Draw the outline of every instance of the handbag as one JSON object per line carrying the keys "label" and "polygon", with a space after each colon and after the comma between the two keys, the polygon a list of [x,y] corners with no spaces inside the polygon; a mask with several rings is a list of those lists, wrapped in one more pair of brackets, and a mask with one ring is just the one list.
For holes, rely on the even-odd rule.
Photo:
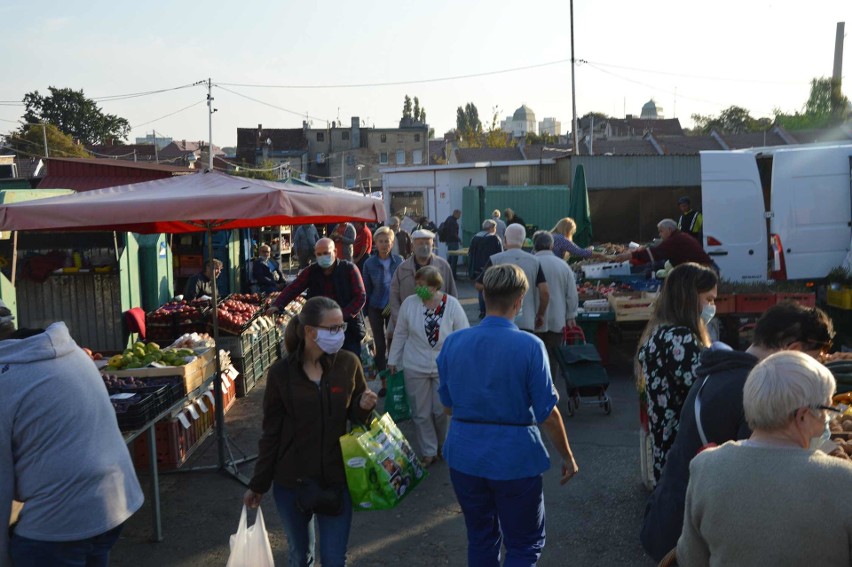
{"label": "handbag", "polygon": [[340,438],[341,449],[349,493],[356,511],[392,509],[428,475],[410,445],[398,428],[389,414],[379,415],[374,411],[370,423],[365,426],[358,426]]}
{"label": "handbag", "polygon": [[325,486],[320,481],[310,478],[304,478],[297,481],[297,491],[296,508],[303,513],[312,513],[331,516],[336,516],[342,514],[344,507],[343,492],[345,488],[341,485],[331,485]]}
{"label": "handbag", "polygon": [[247,510],[243,505],[237,532],[231,535],[229,540],[230,552],[226,567],[274,567],[274,562],[266,528],[261,508],[257,508],[257,518],[254,525],[249,527],[247,523]]}
{"label": "handbag", "polygon": [[411,413],[405,388],[404,374],[403,370],[399,370],[395,373],[391,374],[387,369],[381,372],[379,377],[385,377],[387,390],[384,408],[386,413],[389,413],[394,422],[400,422],[411,419]]}

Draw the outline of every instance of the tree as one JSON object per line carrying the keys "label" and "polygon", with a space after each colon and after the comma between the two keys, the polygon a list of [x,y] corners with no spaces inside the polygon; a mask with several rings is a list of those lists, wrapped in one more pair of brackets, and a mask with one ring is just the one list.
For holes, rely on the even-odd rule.
{"label": "tree", "polygon": [[492,110],[492,120],[490,125],[484,136],[484,146],[491,148],[505,148],[511,146],[511,134],[503,131],[498,122],[499,107],[495,106]]}
{"label": "tree", "polygon": [[411,98],[407,95],[405,95],[403,110],[402,117],[404,119],[409,118],[407,119],[412,119],[412,102]]}
{"label": "tree", "polygon": [[12,132],[6,136],[8,146],[23,155],[44,156],[44,138],[46,133],[49,156],[54,157],[92,157],[82,145],[76,144],[70,136],[61,132],[54,124],[24,124],[20,131]]}
{"label": "tree", "polygon": [[752,117],[747,109],[740,107],[734,105],[724,110],[716,117],[710,115],[706,115],[693,114],[691,117],[695,124],[694,132],[701,134],[707,134],[713,129],[729,134],[737,134],[751,132],[759,132],[764,131],[771,127],[772,123],[769,118],[764,118],[756,119]]}
{"label": "tree", "polygon": [[86,145],[104,144],[116,140],[125,140],[130,132],[130,124],[126,119],[110,114],[104,114],[93,100],[86,98],[82,90],[77,91],[67,88],[59,89],[51,86],[49,96],[43,96],[37,91],[26,94],[23,99],[26,109],[22,119],[27,123],[48,122],[55,125],[63,132]]}
{"label": "tree", "polygon": [[791,130],[824,128],[835,126],[842,123],[846,118],[849,101],[840,91],[839,85],[832,79],[823,77],[812,79],[809,97],[804,106],[804,113],[796,112],[792,114],[785,114],[779,109],[774,109],[775,123],[783,128]]}
{"label": "tree", "polygon": [[472,102],[468,102],[464,107],[457,107],[457,130],[459,138],[469,147],[480,147],[482,143],[480,139],[483,131],[482,124],[478,115],[478,110]]}
{"label": "tree", "polygon": [[413,118],[415,122],[421,122],[421,110],[419,100],[416,95],[413,100],[414,101],[413,112]]}

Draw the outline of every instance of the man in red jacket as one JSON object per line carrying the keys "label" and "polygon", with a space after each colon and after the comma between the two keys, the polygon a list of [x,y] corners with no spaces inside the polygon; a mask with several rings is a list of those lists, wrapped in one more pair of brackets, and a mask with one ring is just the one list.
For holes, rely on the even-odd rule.
{"label": "man in red jacket", "polygon": [[669,260],[673,267],[686,262],[693,262],[712,267],[718,272],[718,268],[696,239],[687,233],[678,230],[676,221],[670,219],[663,219],[657,226],[662,241],[658,246],[642,247],[633,251],[628,251],[615,256],[615,261],[635,260],[640,264]]}

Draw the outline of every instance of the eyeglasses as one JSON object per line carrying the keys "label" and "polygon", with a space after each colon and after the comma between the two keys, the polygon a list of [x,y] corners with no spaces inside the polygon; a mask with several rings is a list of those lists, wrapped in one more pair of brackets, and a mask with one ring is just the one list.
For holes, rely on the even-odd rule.
{"label": "eyeglasses", "polygon": [[322,326],[318,325],[315,327],[326,330],[332,335],[336,335],[341,332],[345,332],[347,328],[347,323],[344,323],[340,325],[326,326]]}
{"label": "eyeglasses", "polygon": [[824,410],[830,412],[841,414],[843,413],[843,411],[837,408],[824,405],[817,405],[815,406],[811,406],[813,410],[814,409]]}

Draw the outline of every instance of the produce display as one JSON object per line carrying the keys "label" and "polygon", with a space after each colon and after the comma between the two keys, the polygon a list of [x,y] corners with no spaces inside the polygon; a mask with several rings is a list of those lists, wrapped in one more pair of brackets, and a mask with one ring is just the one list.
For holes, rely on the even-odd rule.
{"label": "produce display", "polygon": [[188,349],[169,349],[161,350],[158,344],[153,342],[146,343],[136,342],[132,348],[125,349],[123,353],[109,358],[107,366],[103,369],[107,372],[114,370],[126,370],[145,367],[153,363],[158,363],[163,366],[183,366],[195,356],[195,351]]}
{"label": "produce display", "polygon": [[234,333],[239,334],[254,317],[259,311],[259,306],[232,299],[228,299],[218,306],[218,320],[220,329]]}
{"label": "produce display", "polygon": [[263,295],[258,293],[246,294],[235,293],[230,295],[227,299],[233,300],[254,305],[262,305],[264,301]]}
{"label": "produce display", "polygon": [[146,314],[146,324],[169,324],[176,322],[179,324],[189,324],[203,319],[205,310],[210,307],[210,301],[197,299],[190,302],[183,300],[169,302],[161,306],[156,311]]}
{"label": "produce display", "polygon": [[828,454],[846,460],[852,460],[852,393],[843,393],[836,395],[833,399],[834,404],[844,412],[832,418],[829,424],[829,428],[831,432],[831,439],[838,446]]}
{"label": "produce display", "polygon": [[166,348],[173,349],[190,349],[211,348],[216,346],[213,337],[206,333],[187,333],[181,336]]}
{"label": "produce display", "polygon": [[93,360],[99,360],[103,359],[103,355],[100,353],[95,353],[90,349],[82,346],[82,350]]}

